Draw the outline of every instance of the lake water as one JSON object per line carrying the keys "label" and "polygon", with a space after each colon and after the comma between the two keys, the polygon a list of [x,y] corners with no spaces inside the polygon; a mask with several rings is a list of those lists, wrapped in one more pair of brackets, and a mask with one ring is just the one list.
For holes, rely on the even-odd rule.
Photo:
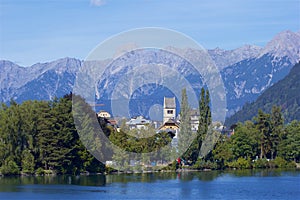
{"label": "lake water", "polygon": [[141,199],[273,199],[300,199],[300,171],[252,171],[248,170],[244,171],[235,170],[237,171],[223,172],[217,171],[201,172],[163,173],[139,174],[101,175],[85,176],[57,176],[35,177],[0,177],[0,199],[37,199],[41,200],[52,199]]}

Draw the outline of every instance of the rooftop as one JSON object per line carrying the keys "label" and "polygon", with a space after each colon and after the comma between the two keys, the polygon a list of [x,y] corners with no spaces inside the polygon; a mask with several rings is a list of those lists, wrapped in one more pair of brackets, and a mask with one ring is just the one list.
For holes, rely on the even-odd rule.
{"label": "rooftop", "polygon": [[134,125],[143,124],[147,124],[151,123],[151,121],[146,119],[142,116],[137,116],[139,117],[133,118],[129,121],[125,123],[128,125]]}
{"label": "rooftop", "polygon": [[176,107],[175,97],[170,98],[164,97],[164,108],[170,108],[175,109]]}

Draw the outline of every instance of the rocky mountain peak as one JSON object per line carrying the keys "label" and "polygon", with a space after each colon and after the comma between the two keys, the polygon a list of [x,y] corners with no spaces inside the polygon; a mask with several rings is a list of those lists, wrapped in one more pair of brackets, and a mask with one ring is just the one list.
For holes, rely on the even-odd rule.
{"label": "rocky mountain peak", "polygon": [[82,61],[81,60],[73,58],[66,57],[54,61],[43,63],[38,63],[30,67],[31,69],[32,67],[33,71],[38,71],[41,73],[42,73],[49,70],[54,70],[58,72],[68,71],[69,72],[77,72],[79,66],[80,67],[82,63]]}
{"label": "rocky mountain peak", "polygon": [[234,64],[243,60],[252,58],[257,57],[262,49],[262,48],[257,46],[251,45],[245,45],[236,49],[230,50],[225,50],[218,47],[214,49],[208,51],[210,55],[215,62],[217,66],[219,69],[223,69],[223,68]]}
{"label": "rocky mountain peak", "polygon": [[300,35],[299,33],[295,33],[291,31],[287,30],[282,32],[278,34],[268,43],[267,44],[260,54],[260,58],[261,57],[266,54],[271,54],[275,57],[280,58],[284,57],[288,57],[293,64],[297,63],[300,59]]}
{"label": "rocky mountain peak", "polygon": [[10,61],[6,60],[0,60],[0,69],[3,70],[7,70],[20,69],[24,67],[21,67],[18,65]]}

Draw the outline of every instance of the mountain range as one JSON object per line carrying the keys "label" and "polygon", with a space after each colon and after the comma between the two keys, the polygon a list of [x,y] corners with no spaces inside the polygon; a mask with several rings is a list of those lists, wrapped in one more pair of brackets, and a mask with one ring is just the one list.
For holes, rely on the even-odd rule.
{"label": "mountain range", "polygon": [[243,122],[247,120],[251,120],[255,116],[257,115],[259,109],[262,109],[264,112],[271,113],[272,107],[275,105],[281,107],[283,111],[283,115],[286,123],[290,122],[293,120],[300,120],[300,62],[293,67],[288,75],[283,79],[276,83],[272,86],[264,91],[257,99],[255,102],[250,103],[246,103],[241,110],[240,110],[232,116],[226,119],[226,124],[229,126],[238,122]]}
{"label": "mountain range", "polygon": [[227,93],[228,116],[229,116],[240,110],[243,105],[247,102],[254,102],[260,94],[269,87],[283,78],[288,74],[290,70],[300,59],[300,37],[299,33],[295,33],[288,31],[284,32],[280,33],[262,49],[257,57],[246,59],[224,68],[221,72]]}
{"label": "mountain range", "polygon": [[[291,69],[300,59],[300,33],[296,33],[291,31],[283,31],[277,35],[264,47],[259,47],[251,45],[246,45],[233,50],[223,50],[219,48],[208,50],[208,53],[220,71],[225,86],[227,103],[227,115],[230,116],[240,110],[245,103],[254,101],[268,88],[285,77]],[[4,60],[0,61],[0,80],[1,84],[0,89],[0,101],[7,103],[12,99],[18,102],[32,99],[41,100],[49,100],[56,96],[59,97],[72,91],[77,74],[84,61],[73,58],[65,58],[46,63],[38,63],[29,67],[22,67],[10,61]],[[115,83],[122,75],[122,70],[118,72],[117,76],[107,73],[102,82],[98,80],[94,83],[96,90],[95,92],[98,100],[101,101],[104,93],[110,90],[109,85],[103,83]],[[133,114],[147,116],[151,104],[161,104],[161,101],[154,100],[145,107],[138,107],[134,108]],[[162,94],[165,90],[154,85],[153,87],[141,87],[135,95],[139,94],[141,97],[153,90],[156,86]],[[146,55],[140,54],[138,59],[144,59],[143,63],[147,63],[149,59],[146,51]],[[196,77],[194,72],[191,72],[185,76],[191,75],[191,81],[197,81],[200,77]],[[194,52],[191,48],[183,50],[192,57]],[[125,63],[119,62],[118,65],[124,67],[132,65],[134,63]],[[162,59],[164,55],[155,54],[157,60]],[[97,64],[104,68],[107,62],[104,61]],[[142,71],[149,71],[146,66]],[[187,70],[187,66],[181,68]]]}

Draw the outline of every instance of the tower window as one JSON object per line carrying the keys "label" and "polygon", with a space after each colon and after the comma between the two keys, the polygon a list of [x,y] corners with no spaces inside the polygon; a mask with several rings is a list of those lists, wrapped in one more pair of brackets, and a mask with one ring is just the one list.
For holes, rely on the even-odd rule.
{"label": "tower window", "polygon": [[167,110],[167,114],[173,114],[173,110]]}

